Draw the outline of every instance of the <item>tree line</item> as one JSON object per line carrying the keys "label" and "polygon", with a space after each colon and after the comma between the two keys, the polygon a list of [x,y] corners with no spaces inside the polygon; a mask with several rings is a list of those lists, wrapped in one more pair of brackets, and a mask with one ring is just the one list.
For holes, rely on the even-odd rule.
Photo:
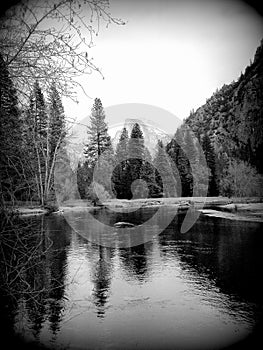
{"label": "tree line", "polygon": [[[201,148],[192,132],[184,125],[176,130],[175,134],[167,144],[163,144],[163,140],[158,140],[153,156],[144,144],[144,136],[139,123],[135,123],[129,135],[127,128],[123,128],[115,150],[113,148],[111,139],[108,133],[108,128],[105,119],[105,112],[101,100],[96,97],[91,114],[91,123],[87,130],[88,141],[83,150],[84,161],[78,163],[77,174],[78,189],[82,199],[91,198],[94,192],[94,182],[99,186],[104,196],[109,197],[113,196],[122,199],[157,197],[170,197],[198,195],[202,196],[219,194],[215,179],[215,157],[212,145],[208,136],[204,136]],[[113,169],[110,184],[103,175],[109,168]],[[100,170],[93,179],[95,165],[99,164]],[[201,161],[202,156],[206,158],[206,162]],[[104,153],[107,157],[101,157]]]}
{"label": "tree line", "polygon": [[[179,128],[169,142],[165,144],[158,139],[155,154],[151,154],[144,142],[144,136],[139,124],[135,122],[129,136],[128,130],[124,127],[115,150],[113,148],[111,138],[108,133],[108,126],[105,120],[106,116],[101,100],[96,98],[91,112],[90,125],[87,129],[88,142],[83,150],[85,162],[79,162],[76,170],[78,189],[81,198],[90,199],[94,196],[94,179],[98,188],[105,198],[114,197],[124,199],[154,197],[199,196],[215,196],[220,194],[230,196],[243,196],[258,195],[262,178],[253,167],[246,162],[235,158],[223,157],[215,147],[208,132],[197,133],[193,134],[185,123]],[[38,81],[35,81],[28,103],[24,108],[19,107],[16,90],[10,77],[7,65],[0,54],[0,114],[0,170],[1,180],[0,184],[1,204],[19,201],[37,201],[43,206],[50,202],[55,201],[54,178],[54,169],[59,151],[67,133],[66,119],[60,95],[54,82],[47,91],[43,92]],[[113,170],[110,183],[105,180],[104,173],[110,166]],[[98,162],[101,170],[95,180],[93,176],[95,167]],[[101,157],[106,151],[107,157]],[[201,158],[205,157],[206,164]]]}

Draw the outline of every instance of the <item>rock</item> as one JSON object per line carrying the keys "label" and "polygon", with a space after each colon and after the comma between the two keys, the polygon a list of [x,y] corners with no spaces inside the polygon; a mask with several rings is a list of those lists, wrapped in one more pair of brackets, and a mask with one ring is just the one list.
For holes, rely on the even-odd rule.
{"label": "rock", "polygon": [[59,209],[59,210],[52,212],[52,214],[63,214],[64,210],[63,209]]}
{"label": "rock", "polygon": [[114,227],[120,228],[129,227],[134,227],[135,225],[131,223],[127,222],[118,222],[114,224]]}
{"label": "rock", "polygon": [[216,207],[216,210],[226,212],[236,212],[237,210],[237,208],[235,204],[231,203],[231,204],[224,205],[220,205]]}

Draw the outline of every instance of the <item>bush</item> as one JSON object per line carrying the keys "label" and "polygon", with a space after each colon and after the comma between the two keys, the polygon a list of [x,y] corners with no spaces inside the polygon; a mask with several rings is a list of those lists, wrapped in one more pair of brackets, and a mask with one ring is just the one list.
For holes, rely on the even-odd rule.
{"label": "bush", "polygon": [[101,202],[111,198],[109,194],[102,185],[96,182],[92,182],[87,192],[87,198],[92,201],[94,205],[101,204]]}
{"label": "bush", "polygon": [[262,189],[263,181],[263,176],[256,171],[253,167],[246,162],[237,160],[230,160],[228,167],[219,183],[220,189],[220,194],[229,197],[233,196],[240,197],[263,196],[263,187]]}

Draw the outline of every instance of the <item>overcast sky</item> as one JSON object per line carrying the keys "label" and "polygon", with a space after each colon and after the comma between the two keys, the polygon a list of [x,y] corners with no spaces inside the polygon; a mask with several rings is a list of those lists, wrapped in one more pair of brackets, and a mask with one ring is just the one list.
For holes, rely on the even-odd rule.
{"label": "overcast sky", "polygon": [[186,118],[191,110],[200,107],[212,93],[223,85],[237,79],[253,57],[263,35],[263,21],[261,16],[251,7],[247,5],[242,1],[202,0],[146,1],[111,0],[111,14],[128,22],[125,26],[112,25],[107,29],[102,27],[99,34],[95,41],[96,46],[92,48],[90,52],[96,63],[101,69],[106,79],[95,73],[80,80],[92,99],[87,98],[80,90],[78,95],[79,105],[66,101],[64,102],[66,114],[71,117],[76,117],[80,120],[89,114],[95,97],[101,98],[104,107],[126,103],[142,103],[156,106],[165,109],[181,119]]}

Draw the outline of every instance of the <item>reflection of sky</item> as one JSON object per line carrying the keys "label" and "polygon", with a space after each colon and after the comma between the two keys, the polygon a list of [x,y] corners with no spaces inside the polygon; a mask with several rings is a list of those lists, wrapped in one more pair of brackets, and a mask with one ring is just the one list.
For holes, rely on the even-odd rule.
{"label": "reflection of sky", "polygon": [[105,77],[104,81],[97,73],[80,78],[92,100],[80,93],[79,97],[80,101],[79,105],[65,104],[67,115],[82,118],[88,115],[95,97],[100,97],[105,107],[128,102],[144,103],[161,107],[170,111],[181,119],[189,115],[190,110],[198,108],[218,88],[225,84],[237,79],[253,57],[256,49],[260,42],[263,31],[262,17],[242,1],[227,0],[216,0],[208,1],[204,0],[146,1],[129,1],[111,0],[111,14],[127,21],[125,26],[110,25],[107,29],[102,24],[99,35],[95,41],[96,46],[89,51]]}

